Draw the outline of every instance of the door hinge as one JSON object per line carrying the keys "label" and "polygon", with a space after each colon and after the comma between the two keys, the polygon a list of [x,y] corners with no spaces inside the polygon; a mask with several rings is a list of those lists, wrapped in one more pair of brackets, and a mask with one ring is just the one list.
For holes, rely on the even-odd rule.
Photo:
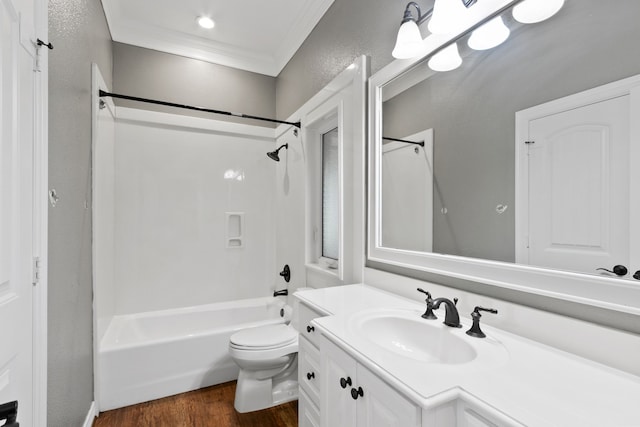
{"label": "door hinge", "polygon": [[41,46],[37,45],[36,46],[36,52],[34,68],[33,72],[40,72],[42,71],[41,66]]}
{"label": "door hinge", "polygon": [[41,266],[41,262],[40,257],[33,257],[33,279],[32,283],[33,285],[37,285],[40,281]]}
{"label": "door hinge", "polygon": [[45,47],[49,49],[49,50],[53,50],[53,45],[50,43],[46,43],[42,41],[42,40],[38,38],[35,44],[36,53],[34,69],[34,72],[41,72],[41,56],[42,48]]}

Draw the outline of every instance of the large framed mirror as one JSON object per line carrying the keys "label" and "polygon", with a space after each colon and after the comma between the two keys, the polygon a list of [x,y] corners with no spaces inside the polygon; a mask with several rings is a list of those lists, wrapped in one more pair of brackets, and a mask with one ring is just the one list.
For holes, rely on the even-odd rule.
{"label": "large framed mirror", "polygon": [[[394,266],[394,271],[422,271],[519,291],[640,316],[640,97],[640,1],[565,0],[563,8],[549,20],[535,24],[521,24],[513,18],[512,7],[521,1],[494,1],[492,6],[463,32],[448,38],[429,36],[424,41],[425,55],[419,60],[395,61],[370,78],[369,206],[367,263]],[[504,44],[489,50],[474,50],[468,47],[471,30],[500,15],[511,33]],[[463,62],[459,68],[445,72],[432,71],[428,60],[455,42]]]}

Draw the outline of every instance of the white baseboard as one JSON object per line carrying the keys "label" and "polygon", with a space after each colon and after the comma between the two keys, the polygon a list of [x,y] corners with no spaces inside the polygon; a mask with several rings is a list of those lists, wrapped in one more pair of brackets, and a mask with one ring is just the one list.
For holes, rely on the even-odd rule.
{"label": "white baseboard", "polygon": [[94,420],[97,416],[98,415],[97,406],[95,401],[92,401],[87,415],[84,422],[83,427],[92,427]]}

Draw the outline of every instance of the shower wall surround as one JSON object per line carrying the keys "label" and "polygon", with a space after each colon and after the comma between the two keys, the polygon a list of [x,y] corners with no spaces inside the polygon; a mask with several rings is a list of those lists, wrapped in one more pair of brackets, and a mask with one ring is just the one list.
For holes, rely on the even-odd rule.
{"label": "shower wall surround", "polygon": [[[274,138],[271,129],[163,113],[116,107],[115,166],[115,278],[113,289],[115,296],[115,314],[125,314],[265,296],[271,292],[277,275],[275,270],[274,193],[275,165],[264,153],[272,149]],[[242,247],[228,246],[227,214],[231,213],[242,213]]]}

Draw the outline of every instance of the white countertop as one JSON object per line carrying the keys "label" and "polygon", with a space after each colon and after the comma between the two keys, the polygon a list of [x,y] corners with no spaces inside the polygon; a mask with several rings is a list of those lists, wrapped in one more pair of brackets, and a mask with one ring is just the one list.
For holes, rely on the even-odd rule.
{"label": "white countertop", "polygon": [[[312,307],[331,315],[314,321],[322,333],[340,346],[357,354],[362,362],[424,407],[432,406],[437,396],[454,388],[461,389],[526,426],[562,427],[577,426],[640,426],[640,377],[635,376],[488,326],[481,325],[488,338],[481,339],[468,336],[464,333],[471,325],[470,319],[461,318],[463,329],[450,328],[441,324],[441,320],[425,320],[427,322],[436,322],[449,333],[458,334],[476,348],[480,356],[490,354],[492,360],[449,365],[431,364],[402,358],[378,346],[358,333],[354,326],[363,314],[372,310],[390,310],[420,317],[425,308],[423,304],[365,285],[343,286],[297,292],[295,296]],[[436,311],[440,319],[444,318],[444,309]],[[640,364],[640,355],[629,355],[637,358]]]}

